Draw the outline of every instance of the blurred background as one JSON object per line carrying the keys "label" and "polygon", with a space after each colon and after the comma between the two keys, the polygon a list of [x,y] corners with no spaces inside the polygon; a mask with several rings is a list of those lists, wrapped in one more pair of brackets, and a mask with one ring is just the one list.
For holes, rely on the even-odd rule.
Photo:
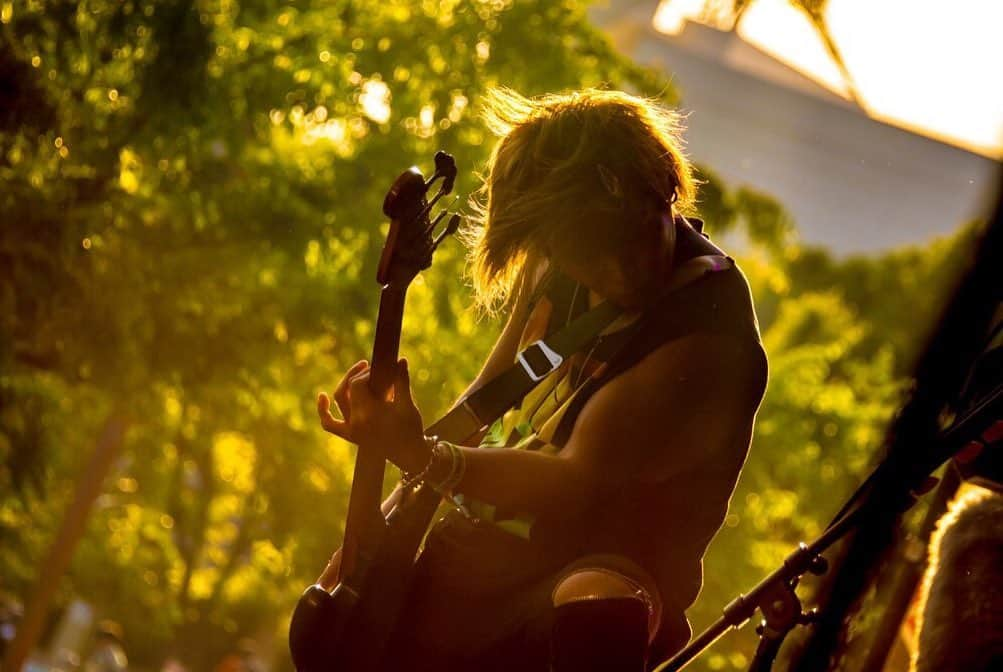
{"label": "blurred background", "polygon": [[[493,141],[477,116],[479,99],[490,86],[505,85],[529,95],[603,85],[651,96],[687,113],[688,148],[703,181],[699,206],[709,234],[732,250],[750,278],[772,373],[751,453],[726,521],[706,557],[704,590],[689,615],[697,631],[718,617],[722,606],[777,566],[797,543],[817,535],[876,460],[885,428],[909,389],[911,367],[973,249],[996,197],[1003,146],[1003,94],[997,84],[1003,6],[993,0],[789,0],[543,1],[0,0],[0,647],[34,627],[30,669],[131,669],[290,670],[285,638],[292,606],[340,542],[354,457],[351,447],[319,430],[313,402],[352,363],[370,354],[379,289],[373,278],[387,228],[380,211],[384,193],[398,173],[414,164],[430,174],[436,149],[454,153],[460,169],[457,193],[471,194]],[[474,377],[502,324],[474,312],[460,244],[451,241],[410,289],[402,341],[425,419],[439,416]],[[730,634],[688,669],[745,670],[756,646],[752,627]],[[922,544],[903,559],[921,566]]]}

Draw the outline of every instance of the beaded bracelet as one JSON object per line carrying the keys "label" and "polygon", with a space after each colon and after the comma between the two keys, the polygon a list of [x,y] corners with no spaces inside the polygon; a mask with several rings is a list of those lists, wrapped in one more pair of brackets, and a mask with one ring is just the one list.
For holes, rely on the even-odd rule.
{"label": "beaded bracelet", "polygon": [[428,460],[423,468],[420,472],[413,474],[401,468],[402,481],[401,485],[403,489],[408,489],[416,483],[424,481],[433,464],[435,456],[435,447],[438,441],[438,437],[434,435],[430,436],[425,435],[423,439],[428,449]]}
{"label": "beaded bracelet", "polygon": [[[419,482],[424,482],[441,494],[448,495],[459,483],[465,474],[466,464],[465,456],[459,446],[440,439],[436,436],[427,436],[423,438],[430,448],[428,461],[422,470],[415,475],[402,470],[402,487],[408,488]],[[439,482],[430,479],[429,475],[436,463],[436,458],[445,455],[449,456],[450,464],[448,474]]]}

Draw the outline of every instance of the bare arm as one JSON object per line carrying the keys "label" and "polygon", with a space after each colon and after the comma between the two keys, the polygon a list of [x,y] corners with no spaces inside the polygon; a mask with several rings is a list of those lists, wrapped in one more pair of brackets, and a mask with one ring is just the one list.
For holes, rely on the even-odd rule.
{"label": "bare arm", "polygon": [[600,388],[584,407],[568,443],[557,456],[527,451],[462,448],[467,461],[465,475],[456,490],[497,506],[544,516],[564,517],[581,512],[590,504],[640,474],[657,481],[724,457],[737,439],[748,439],[765,384],[765,361],[755,352],[740,349],[732,338],[697,334],[663,346],[641,362]]}
{"label": "bare arm", "polygon": [[[506,370],[515,360],[521,335],[526,321],[529,298],[546,269],[546,260],[527,261],[527,269],[520,279],[515,300],[506,324],[486,360],[479,374],[454,404],[454,406],[493,378]],[[316,582],[329,591],[336,586],[341,559],[340,547],[331,557],[326,567]],[[400,488],[396,488],[384,501],[380,507],[385,517],[400,500]]]}
{"label": "bare arm", "polygon": [[520,277],[513,306],[503,330],[485,361],[480,372],[460,397],[457,403],[493,378],[502,373],[514,363],[523,329],[528,317],[527,312],[530,296],[546,270],[547,260],[528,260],[525,271]]}
{"label": "bare arm", "polygon": [[[505,325],[477,376],[454,403],[453,408],[485,384],[508,369],[515,361],[521,336],[528,317],[529,300],[537,284],[541,279],[547,268],[547,261],[543,259],[527,260],[526,270],[520,278],[513,306]],[[479,441],[484,432],[472,438]]]}

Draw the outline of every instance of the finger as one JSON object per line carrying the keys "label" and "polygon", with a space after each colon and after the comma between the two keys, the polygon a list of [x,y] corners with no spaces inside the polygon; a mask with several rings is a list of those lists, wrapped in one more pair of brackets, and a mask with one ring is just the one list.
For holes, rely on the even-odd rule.
{"label": "finger", "polygon": [[367,366],[359,371],[352,374],[350,381],[350,384],[355,382],[359,380],[364,380],[368,381],[371,376],[372,370]]}
{"label": "finger", "polygon": [[369,391],[369,385],[371,374],[371,370],[366,370],[354,375],[349,381],[347,389],[350,400],[355,403]]}
{"label": "finger", "polygon": [[325,393],[321,392],[318,396],[317,401],[317,408],[318,416],[322,419],[326,416],[330,416],[331,398]]}
{"label": "finger", "polygon": [[395,380],[394,393],[394,404],[409,407],[414,407],[415,403],[412,396],[410,380],[408,363],[406,358],[402,358],[398,363],[397,379]]}
{"label": "finger", "polygon": [[348,392],[349,400],[353,402],[353,389],[356,395],[363,394],[369,387],[371,376],[371,369],[367,369],[353,375],[348,386]]}
{"label": "finger", "polygon": [[347,440],[351,440],[349,429],[349,423],[337,420],[330,412],[330,400],[325,393],[321,393],[318,397],[317,404],[317,408],[322,427],[328,432]]}
{"label": "finger", "polygon": [[349,424],[338,420],[329,415],[322,419],[321,423],[324,430],[347,441],[354,443],[351,433]]}
{"label": "finger", "polygon": [[338,385],[333,394],[334,399],[342,416],[346,421],[350,421],[350,413],[351,405],[349,395],[349,386],[353,377],[360,372],[367,370],[369,365],[366,360],[361,360],[350,367]]}
{"label": "finger", "polygon": [[353,411],[357,417],[369,417],[368,413],[373,407],[377,403],[377,399],[370,388],[370,378],[371,370],[367,370],[355,375],[349,383],[348,394]]}

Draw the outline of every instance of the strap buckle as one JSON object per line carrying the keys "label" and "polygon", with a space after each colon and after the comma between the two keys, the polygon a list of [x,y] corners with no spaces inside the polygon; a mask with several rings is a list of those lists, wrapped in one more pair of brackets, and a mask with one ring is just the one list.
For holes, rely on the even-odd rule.
{"label": "strap buckle", "polygon": [[[537,340],[528,346],[518,354],[517,359],[519,363],[523,368],[532,381],[537,382],[559,367],[563,363],[564,359],[561,355],[548,346],[543,340]],[[539,362],[540,354],[549,364],[550,367],[538,374],[529,360],[526,354],[530,355]]]}

